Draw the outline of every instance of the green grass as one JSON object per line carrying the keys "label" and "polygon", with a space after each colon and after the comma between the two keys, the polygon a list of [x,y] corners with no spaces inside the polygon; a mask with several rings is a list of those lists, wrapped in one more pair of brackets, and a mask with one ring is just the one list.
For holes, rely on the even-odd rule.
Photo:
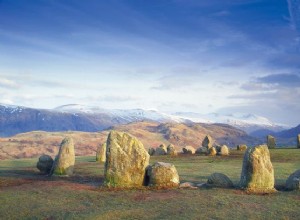
{"label": "green grass", "polygon": [[[7,160],[0,161],[0,219],[298,219],[300,214],[300,192],[293,192],[279,191],[275,194],[265,195],[250,195],[238,189],[203,188],[194,190],[181,189],[167,190],[142,189],[128,190],[119,190],[107,189],[100,186],[103,181],[104,165],[95,162],[95,157],[76,157],[75,176],[69,177],[47,177],[40,175],[35,167],[37,159]],[[157,156],[151,158],[151,163],[158,161],[170,162],[175,164],[182,182],[189,181],[197,183],[206,182],[209,175],[215,172],[220,172],[229,176],[236,185],[239,181],[242,164],[243,152],[233,151],[230,157],[183,156],[177,157]],[[282,189],[287,178],[291,173],[300,168],[300,149],[275,149],[270,152],[275,171],[276,187]]]}

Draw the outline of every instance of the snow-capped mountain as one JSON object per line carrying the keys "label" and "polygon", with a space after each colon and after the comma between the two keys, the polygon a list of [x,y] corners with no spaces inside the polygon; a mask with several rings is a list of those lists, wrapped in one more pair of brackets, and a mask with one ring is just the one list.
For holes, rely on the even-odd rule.
{"label": "snow-capped mountain", "polygon": [[119,118],[125,121],[129,122],[146,120],[150,120],[160,122],[179,122],[212,123],[219,123],[228,124],[243,130],[249,133],[260,129],[269,130],[275,132],[280,131],[288,127],[277,124],[264,117],[253,114],[236,113],[232,114],[224,115],[216,113],[207,114],[203,114],[191,112],[163,113],[156,110],[132,109],[104,109],[102,108],[73,104],[58,107],[53,110],[57,111],[71,113],[103,114],[109,115],[112,117]]}
{"label": "snow-capped mountain", "polygon": [[248,114],[240,113],[230,114],[224,115],[216,113],[206,114],[192,113],[178,112],[173,115],[175,115],[183,119],[187,119],[194,122],[209,123],[222,123],[231,125],[247,132],[248,133],[250,133],[254,131],[262,129],[266,129],[275,132],[288,128],[288,126],[277,124],[264,117],[253,114]]}
{"label": "snow-capped mountain", "polygon": [[130,122],[148,120],[160,122],[175,121],[177,121],[175,117],[174,118],[170,115],[162,113],[156,110],[133,109],[106,109],[98,107],[92,106],[87,106],[75,104],[72,104],[68,105],[60,106],[52,110],[57,111],[57,112],[79,114],[77,113],[86,114],[91,114],[95,115],[100,114],[105,114],[113,118],[118,118],[123,120],[129,123]]}
{"label": "snow-capped mountain", "polygon": [[0,105],[0,136],[4,136],[16,134],[22,132],[37,130],[54,131],[74,130],[83,131],[98,131],[110,128],[112,126],[134,122],[145,121],[153,121],[161,123],[167,122],[188,123],[204,123],[208,124],[217,123],[228,124],[250,133],[254,131],[261,130],[267,132],[271,131],[273,132],[283,130],[283,127],[272,122],[266,118],[251,114],[239,114],[223,115],[215,113],[209,114],[202,114],[190,112],[163,113],[156,110],[130,109],[106,109],[97,107],[74,104],[60,106],[53,109],[38,109],[8,105]]}

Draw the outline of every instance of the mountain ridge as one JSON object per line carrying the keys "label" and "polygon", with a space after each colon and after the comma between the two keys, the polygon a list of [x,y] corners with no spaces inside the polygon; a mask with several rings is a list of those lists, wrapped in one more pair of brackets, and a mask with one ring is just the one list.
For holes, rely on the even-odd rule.
{"label": "mountain ridge", "polygon": [[16,134],[35,130],[54,131],[68,131],[68,130],[93,132],[107,129],[112,126],[126,124],[141,121],[153,121],[161,123],[171,122],[180,123],[195,123],[216,124],[214,123],[228,124],[237,128],[245,131],[249,134],[251,131],[255,131],[261,129],[267,129],[275,132],[283,130],[283,128],[267,119],[263,117],[250,114],[241,114],[221,115],[216,113],[208,114],[202,114],[189,112],[165,113],[152,109],[148,110],[140,109],[107,109],[94,106],[88,106],[76,104],[70,104],[57,107],[53,109],[41,109],[12,105],[0,105],[0,136],[8,136]]}

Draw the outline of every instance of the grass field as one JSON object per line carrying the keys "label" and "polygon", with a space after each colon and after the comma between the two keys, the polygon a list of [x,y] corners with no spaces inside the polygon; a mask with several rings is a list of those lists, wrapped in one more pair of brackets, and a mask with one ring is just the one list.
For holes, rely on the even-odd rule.
{"label": "grass field", "polygon": [[[94,157],[76,157],[75,175],[71,177],[48,177],[40,175],[35,167],[37,159],[4,160],[0,161],[0,219],[299,219],[300,213],[300,191],[287,192],[283,190],[285,181],[290,174],[300,168],[300,149],[273,149],[271,153],[271,159],[275,170],[276,188],[280,190],[276,194],[264,195],[250,195],[238,189],[205,188],[197,189],[184,189],[162,190],[147,189],[123,190],[111,190],[100,187],[103,180],[103,164],[96,163]],[[206,182],[209,175],[215,172],[220,172],[229,176],[236,185],[239,181],[242,164],[243,152],[232,151],[230,157],[181,156],[173,158],[165,156],[152,157],[150,162],[161,161],[175,163],[182,182],[189,181],[197,183]]]}

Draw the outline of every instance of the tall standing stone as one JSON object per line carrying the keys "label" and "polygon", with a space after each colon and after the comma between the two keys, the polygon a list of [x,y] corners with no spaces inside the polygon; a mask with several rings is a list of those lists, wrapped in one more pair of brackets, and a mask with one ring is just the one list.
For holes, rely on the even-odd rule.
{"label": "tall standing stone", "polygon": [[268,135],[267,138],[267,145],[269,149],[272,149],[276,148],[276,142],[274,137],[270,135]]}
{"label": "tall standing stone", "polygon": [[66,137],[61,143],[58,155],[56,156],[51,173],[51,174],[58,175],[72,175],[73,173],[75,162],[75,153],[73,139],[69,137]]}
{"label": "tall standing stone", "polygon": [[212,143],[213,145],[212,141],[213,143],[212,137],[209,135],[207,135],[204,139],[202,143],[202,146],[207,148],[208,149],[212,148]]}
{"label": "tall standing stone", "polygon": [[114,131],[111,131],[108,136],[107,143],[107,147],[105,167],[105,185],[111,187],[139,187],[143,185],[145,176],[146,168],[149,164],[149,159],[150,157],[148,153],[145,149],[142,143],[136,138],[126,133]]}
{"label": "tall standing stone", "polygon": [[298,134],[297,137],[297,148],[300,148],[300,134]]}
{"label": "tall standing stone", "polygon": [[274,172],[272,164],[270,158],[270,154],[267,145],[259,145],[252,148],[248,148],[244,155],[243,164],[240,182],[240,186],[245,189],[249,191],[256,192],[271,192],[275,191],[274,186]]}
{"label": "tall standing stone", "polygon": [[99,145],[99,146],[96,153],[96,161],[104,163],[106,160],[106,143],[105,143],[101,145]]}

